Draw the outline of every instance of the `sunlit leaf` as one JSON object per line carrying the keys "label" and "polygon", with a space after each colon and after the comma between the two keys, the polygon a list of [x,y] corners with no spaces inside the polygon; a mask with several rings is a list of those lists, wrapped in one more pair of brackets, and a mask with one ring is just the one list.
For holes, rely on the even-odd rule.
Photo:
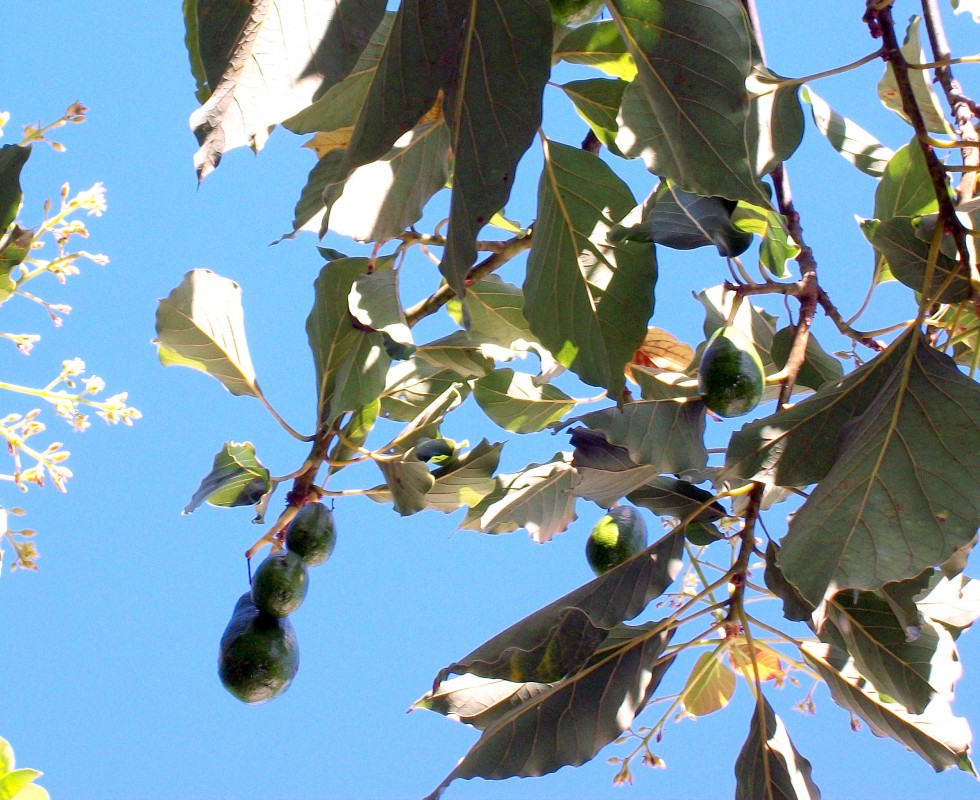
{"label": "sunlit leaf", "polygon": [[467,673],[442,682],[436,691],[431,691],[414,703],[411,710],[420,709],[431,710],[482,730],[493,724],[511,711],[550,689],[551,684],[530,682],[514,682],[492,678],[485,678]]}
{"label": "sunlit leaf", "polygon": [[545,163],[538,186],[538,214],[524,288],[526,317],[533,332],[559,363],[576,373],[584,382],[605,388],[617,399],[624,384],[623,370],[642,341],[654,306],[653,292],[657,273],[653,246],[636,242],[611,243],[607,237],[612,227],[636,205],[629,188],[601,159],[589,152],[545,140]]}
{"label": "sunlit leaf", "polygon": [[570,491],[575,481],[575,472],[564,454],[559,453],[550,461],[543,464],[532,464],[519,472],[498,475],[495,489],[479,503],[469,509],[460,527],[464,529],[496,534],[506,533],[525,528],[536,542],[550,541],[555,534],[563,532],[576,518],[574,507],[576,498]]}
{"label": "sunlit leaf", "polygon": [[[839,380],[843,377],[843,368],[840,362],[822,348],[811,331],[808,337],[804,361],[797,376],[797,384],[816,390],[828,383]],[[771,344],[771,355],[776,366],[780,369],[785,368],[795,334],[795,328],[788,326],[776,331]]]}
{"label": "sunlit leaf", "polygon": [[554,57],[573,63],[592,66],[612,76],[631,82],[637,74],[636,67],[617,26],[613,20],[603,20],[585,24],[571,29],[562,39],[555,49]]}
{"label": "sunlit leaf", "polygon": [[497,443],[491,444],[485,439],[463,456],[452,459],[433,472],[434,484],[426,496],[427,508],[449,513],[465,505],[474,506],[478,504],[493,491],[496,485],[493,475],[497,468],[503,444]]}
{"label": "sunlit leaf", "polygon": [[539,431],[561,418],[576,405],[575,400],[551,384],[535,385],[532,376],[525,373],[517,373],[510,369],[498,369],[476,380],[473,387],[474,397],[481,408],[493,422],[514,433],[529,433]]}
{"label": "sunlit leaf", "polygon": [[331,421],[344,412],[356,410],[382,394],[390,359],[385,352],[381,333],[361,331],[353,325],[348,303],[348,296],[355,281],[368,272],[368,258],[342,258],[324,265],[314,284],[315,300],[305,324],[316,370],[318,406],[317,417],[319,421]]}
{"label": "sunlit leaf", "polygon": [[810,104],[812,117],[818,129],[844,158],[863,172],[873,177],[881,177],[888,162],[894,154],[892,150],[884,145],[873,136],[851,120],[841,115],[833,109],[809,87],[805,86],[801,92],[802,99]]}
{"label": "sunlit leaf", "polygon": [[455,386],[464,398],[469,394],[469,387],[464,378],[454,371],[438,364],[430,363],[419,358],[392,364],[388,372],[385,386],[380,398],[383,417],[406,423],[415,418],[420,412],[449,388]]}
{"label": "sunlit leaf", "polygon": [[[314,97],[342,79],[350,71],[384,13],[384,3],[377,0],[333,0],[319,3],[312,0],[260,0],[246,5],[228,0],[191,0],[185,7],[185,17],[196,15],[196,35],[188,37],[187,45],[199,48],[190,56],[199,85],[198,97],[208,97],[191,116],[190,123],[201,146],[193,159],[200,180],[211,172],[226,151],[246,144],[257,152],[263,146],[271,127],[307,106]],[[202,76],[206,81],[204,88],[199,84]]]}
{"label": "sunlit leaf", "polygon": [[204,372],[217,379],[234,395],[261,397],[246,339],[240,285],[207,269],[195,269],[188,272],[181,283],[166,297],[159,301],[156,316],[157,347],[161,363],[166,366],[184,366]]}
{"label": "sunlit leaf", "polygon": [[513,351],[483,342],[481,338],[467,331],[456,331],[448,335],[419,346],[415,353],[416,358],[442,368],[447,369],[466,379],[481,377],[493,371],[495,359],[508,360],[514,356]]}
{"label": "sunlit leaf", "polygon": [[788,260],[796,258],[800,252],[800,247],[792,238],[786,226],[786,222],[782,215],[768,208],[743,201],[739,202],[732,214],[732,224],[737,230],[755,234],[761,237],[759,252],[759,261],[770,273],[780,278],[788,277],[790,273],[786,264]]}
{"label": "sunlit leaf", "polygon": [[615,142],[618,127],[617,118],[624,90],[628,84],[624,80],[614,79],[594,78],[567,82],[560,87],[574,104],[576,111],[586,121],[597,138],[613,153],[619,155],[619,150]]}
{"label": "sunlit leaf", "polygon": [[693,666],[687,681],[682,691],[684,710],[697,717],[705,716],[727,706],[736,688],[736,676],[719,658],[717,653],[706,652],[701,654]]}
{"label": "sunlit leaf", "polygon": [[[980,464],[975,443],[980,435],[980,387],[957,370],[951,359],[930,347],[914,329],[893,344],[893,369],[877,390],[826,445],[833,455],[832,467],[792,519],[777,559],[785,576],[811,604],[818,605],[829,590],[849,588],[874,590],[887,583],[914,577],[927,567],[940,564],[973,539],[980,524],[980,498],[973,490],[980,478]],[[811,452],[824,437],[818,428],[807,444]],[[844,379],[827,392],[830,398],[839,393]]]}
{"label": "sunlit leaf", "polygon": [[[469,316],[469,333],[484,342],[510,348],[517,340],[535,341],[523,312],[524,298],[522,290],[518,287],[502,280],[499,276],[491,274],[470,286],[467,291],[466,306]],[[452,318],[460,325],[464,324],[462,304],[456,297],[447,303],[446,308]]]}
{"label": "sunlit leaf", "polygon": [[[381,409],[381,400],[377,398],[354,411],[340,431],[336,442],[328,457],[331,462],[337,463],[345,461],[358,455],[358,448],[363,445],[374,426]],[[330,470],[331,474],[341,468],[332,464]]]}
{"label": "sunlit leaf", "polygon": [[393,269],[390,259],[377,259],[373,271],[360,277],[352,284],[348,299],[350,312],[358,322],[365,326],[387,334],[396,342],[411,345],[412,336],[406,322],[398,291],[400,272]]}
{"label": "sunlit leaf", "polygon": [[924,615],[937,622],[956,629],[966,629],[980,616],[980,582],[960,574],[951,579],[944,576],[931,591],[916,604]]}
{"label": "sunlit leaf", "polygon": [[647,703],[673,661],[674,655],[663,657],[663,652],[670,640],[670,633],[650,637],[640,637],[596,663],[558,683],[523,704],[485,729],[481,738],[427,800],[437,799],[453,780],[480,777],[491,779],[548,774],[566,765],[578,765],[589,761],[605,746],[631,725],[634,718]]}
{"label": "sunlit leaf", "polygon": [[433,485],[434,480],[426,465],[411,453],[399,460],[381,460],[376,462],[384,476],[395,510],[403,516],[411,515],[426,508],[426,495]]}
{"label": "sunlit leaf", "polygon": [[[945,117],[942,105],[932,87],[931,74],[928,70],[908,70],[908,78],[911,85],[916,103],[928,131],[952,134],[951,128]],[[890,63],[886,63],[885,71],[878,85],[878,93],[883,104],[911,124],[903,109],[902,100],[894,70]],[[919,28],[922,18],[914,15],[910,20],[901,50],[904,57],[908,62],[921,64],[929,61],[920,45]]]}
{"label": "sunlit leaf", "polygon": [[804,643],[801,649],[807,662],[817,671],[827,684],[836,703],[864,720],[875,735],[885,738],[893,738],[920,756],[937,771],[956,767],[976,776],[976,771],[968,756],[968,750],[972,737],[967,720],[954,716],[948,699],[936,696],[922,715],[913,715],[900,705],[884,698],[864,681],[851,660],[831,646],[820,643]]}
{"label": "sunlit leaf", "polygon": [[810,762],[798,752],[790,739],[784,723],[775,713],[766,699],[761,697],[753,710],[748,737],[735,763],[736,787],[735,800],[756,800],[761,797],[770,800],[820,800],[821,793],[812,779]]}
{"label": "sunlit leaf", "polygon": [[201,482],[199,487],[183,510],[185,514],[191,513],[204,502],[217,507],[232,507],[254,505],[271,489],[270,471],[257,459],[253,445],[249,442],[242,443],[226,442],[215,457],[211,471]]}
{"label": "sunlit leaf", "polygon": [[[12,747],[7,740],[0,737],[0,775],[4,774],[13,770],[16,765],[16,758]],[[6,526],[4,523],[4,530],[6,530]]]}
{"label": "sunlit leaf", "polygon": [[0,776],[0,800],[17,800],[26,795],[28,788],[43,773],[33,769],[22,768],[15,769]]}
{"label": "sunlit leaf", "polygon": [[876,219],[884,220],[896,217],[914,217],[938,211],[938,203],[925,159],[918,141],[914,139],[909,143],[899,149],[889,160],[876,190],[874,215]]}

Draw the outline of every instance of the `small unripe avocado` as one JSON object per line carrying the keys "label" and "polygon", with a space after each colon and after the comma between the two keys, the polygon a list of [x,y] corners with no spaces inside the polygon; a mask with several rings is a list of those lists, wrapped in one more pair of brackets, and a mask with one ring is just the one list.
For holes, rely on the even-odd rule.
{"label": "small unripe avocado", "polygon": [[629,559],[647,547],[647,531],[645,522],[636,509],[631,506],[618,506],[611,509],[594,527],[586,544],[586,559],[596,575],[600,575]]}
{"label": "small unripe avocado", "polygon": [[415,446],[415,456],[420,460],[425,462],[432,461],[439,463],[446,460],[454,454],[455,450],[454,442],[450,440],[440,438],[436,439],[425,438],[420,440]]}
{"label": "small unripe avocado", "polygon": [[305,598],[308,588],[308,577],[307,568],[302,558],[294,552],[283,550],[268,556],[257,569],[252,579],[251,596],[254,605],[261,611],[276,617],[286,617],[297,610]]}
{"label": "small unripe avocado", "polygon": [[715,331],[707,343],[698,368],[699,390],[708,409],[722,417],[735,417],[748,413],[758,405],[765,387],[765,371],[759,354],[751,340],[740,330],[734,326],[724,326]]}
{"label": "small unripe avocado", "polygon": [[251,594],[247,592],[238,600],[232,617],[222,636],[219,649],[218,670],[220,679],[225,688],[238,699],[250,705],[264,703],[284,693],[299,670],[299,653],[296,635],[290,622],[262,612],[252,602]]}
{"label": "small unripe avocado", "polygon": [[553,20],[556,24],[568,27],[574,27],[591,21],[597,17],[604,7],[604,0],[550,0]]}
{"label": "small unripe avocado", "polygon": [[336,539],[336,531],[332,511],[320,502],[305,504],[298,512],[287,528],[285,536],[285,545],[288,550],[301,557],[308,567],[318,566],[326,562],[334,550]]}

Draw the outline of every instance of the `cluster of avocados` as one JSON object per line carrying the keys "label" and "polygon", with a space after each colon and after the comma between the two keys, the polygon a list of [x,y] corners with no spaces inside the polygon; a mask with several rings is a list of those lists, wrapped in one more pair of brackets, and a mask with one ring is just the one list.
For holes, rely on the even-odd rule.
{"label": "cluster of avocados", "polygon": [[264,703],[284,693],[299,670],[299,655],[297,637],[288,616],[297,610],[306,596],[308,585],[308,568],[321,565],[328,560],[335,546],[336,532],[332,511],[319,501],[303,505],[286,529],[284,540],[285,549],[270,554],[257,569],[252,579],[250,590],[240,597],[220,641],[218,667],[220,681],[232,695],[249,705]]}

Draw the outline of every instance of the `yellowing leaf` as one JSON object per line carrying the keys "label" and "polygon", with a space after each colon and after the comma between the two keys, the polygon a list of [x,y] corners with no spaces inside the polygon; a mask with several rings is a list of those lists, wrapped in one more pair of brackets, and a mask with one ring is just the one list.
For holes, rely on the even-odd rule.
{"label": "yellowing leaf", "polygon": [[307,142],[302,146],[314,151],[319,158],[323,158],[328,153],[334,150],[346,147],[350,140],[350,137],[353,130],[353,125],[329,132],[318,132]]}
{"label": "yellowing leaf", "polygon": [[755,682],[756,678],[756,668],[758,672],[758,679],[763,682],[773,680],[780,680],[786,675],[786,669],[780,659],[770,650],[751,644],[742,636],[732,643],[729,653],[729,658],[734,670],[750,681]]}
{"label": "yellowing leaf", "polygon": [[660,370],[667,370],[677,372],[684,372],[690,364],[694,357],[694,351],[689,345],[680,341],[669,332],[658,327],[649,327],[643,342],[637,350],[631,363],[643,366],[653,367]]}
{"label": "yellowing leaf", "polygon": [[687,712],[695,716],[705,716],[727,706],[736,688],[736,675],[719,658],[719,652],[705,652],[697,659],[682,693],[684,697],[684,707]]}

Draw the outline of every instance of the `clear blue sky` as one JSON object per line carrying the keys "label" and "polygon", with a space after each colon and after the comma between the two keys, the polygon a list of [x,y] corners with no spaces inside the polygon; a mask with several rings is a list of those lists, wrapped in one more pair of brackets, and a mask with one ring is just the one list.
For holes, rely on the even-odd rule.
{"label": "clear blue sky", "polygon": [[[114,392],[125,388],[145,417],[132,429],[107,429],[98,422],[83,436],[64,431],[75,475],[66,495],[34,489],[24,497],[0,483],[0,506],[24,505],[40,534],[41,572],[2,575],[0,735],[12,741],[21,765],[39,768],[53,797],[74,800],[184,798],[418,798],[434,788],[477,737],[476,732],[428,712],[404,713],[440,669],[511,623],[591,578],[583,556],[585,536],[602,511],[582,501],[577,523],[546,546],[535,545],[524,532],[495,537],[455,529],[460,517],[428,512],[405,519],[362,498],[338,503],[339,542],[332,561],[311,573],[310,595],[294,618],[303,657],[299,675],[286,695],[262,707],[246,708],[224,691],[215,676],[218,639],[247,580],[242,553],[260,534],[248,509],[180,512],[224,441],[250,440],[275,475],[293,471],[305,457],[305,447],[286,436],[253,399],[233,397],[201,373],[160,367],[151,343],[156,305],[191,267],[205,266],[242,283],[249,342],[261,385],[278,410],[297,427],[309,428],[314,406],[312,364],[303,327],[320,263],[312,234],[269,248],[289,228],[293,206],[313,160],[296,136],[278,130],[259,157],[235,150],[198,190],[190,158],[197,146],[186,122],[195,105],[178,3],[7,1],[0,64],[0,109],[12,113],[9,142],[23,123],[51,120],[75,99],[91,107],[88,123],[61,132],[67,155],[37,148],[23,175],[29,223],[65,179],[77,190],[102,180],[108,189],[108,213],[91,221],[91,249],[109,254],[111,265],[89,268],[63,290],[49,284],[46,297],[76,307],[60,331],[34,310],[4,306],[0,329],[36,330],[45,335],[29,360],[0,347],[0,370],[15,381],[42,383],[66,357],[81,356]],[[535,780],[454,783],[448,798],[731,797],[733,762],[747,731],[752,701],[743,684],[728,710],[670,727],[659,751],[667,770],[637,769],[634,788],[612,789],[611,747],[586,767]],[[895,743],[849,730],[848,717],[819,689],[816,718],[789,710],[810,685],[771,696],[826,797],[980,796],[975,782],[964,774],[934,775],[930,767]],[[811,127],[789,168],[807,236],[820,264],[822,281],[840,306],[852,312],[863,297],[873,258],[852,217],[871,214],[874,183],[841,160]],[[760,2],[770,64],[780,74],[804,75],[854,59],[875,48],[859,22],[861,2],[789,3]],[[723,281],[725,264],[705,250],[693,255],[663,252],[655,322],[695,345],[700,338],[701,307],[688,293]],[[880,105],[873,89],[881,68],[874,65],[814,88],[896,149],[911,132]],[[979,647],[972,631],[961,638],[965,674],[958,688],[957,712],[980,720]],[[568,447],[566,436],[542,435],[507,446],[503,467],[510,470]],[[550,89],[548,134],[576,145],[587,130]],[[881,315],[863,319],[868,328],[914,311],[911,292],[895,285],[880,288]],[[468,410],[453,416],[445,433],[460,438],[502,440],[506,434]],[[521,172],[510,216],[531,220],[536,176],[532,167]],[[977,28],[961,17],[951,29],[955,52],[975,50]],[[636,163],[625,171],[639,200],[652,180]],[[783,535],[785,511],[778,508],[765,519],[772,535]],[[27,410],[21,401],[0,395],[0,410]],[[845,345],[821,324],[824,344],[832,351]],[[325,243],[350,252],[364,252],[339,238]],[[913,13],[918,4],[897,3],[897,18]],[[716,424],[710,434],[721,444],[727,430]]]}

